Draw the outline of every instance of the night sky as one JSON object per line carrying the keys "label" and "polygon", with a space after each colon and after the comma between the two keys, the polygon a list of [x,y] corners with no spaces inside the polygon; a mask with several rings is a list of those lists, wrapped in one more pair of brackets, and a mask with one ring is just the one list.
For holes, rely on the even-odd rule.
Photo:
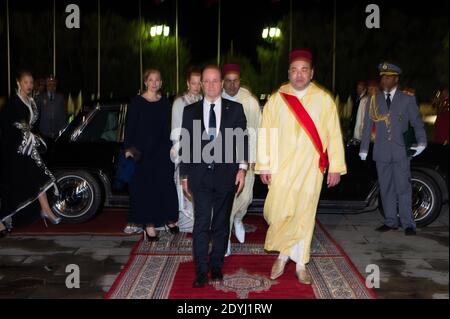
{"label": "night sky", "polygon": [[[279,20],[289,12],[289,0],[222,0],[222,30],[221,49],[222,53],[229,51],[232,39],[234,46],[234,50],[250,57],[252,61],[256,60],[255,46],[262,43],[261,32],[264,27]],[[192,51],[193,64],[215,58],[217,53],[217,16],[218,8],[217,1],[211,0],[179,0],[179,31],[180,37],[187,39]],[[382,15],[391,9],[396,9],[407,13],[409,17],[422,16],[430,17],[448,15],[448,1],[443,0],[433,1],[425,3],[421,1],[412,3],[405,0],[390,1],[384,0],[370,1],[352,0],[337,0],[337,15],[339,24],[339,13],[356,7],[360,15],[354,17],[363,24],[366,16],[365,7],[371,3],[377,3],[380,7]],[[142,0],[142,14],[144,19],[170,25],[172,35],[175,28],[175,0]],[[115,1],[101,0],[101,10],[102,14],[110,12],[131,19],[138,19],[138,0]],[[333,5],[333,0],[293,0],[293,10],[302,12],[317,11],[332,19]],[[15,9],[35,12],[39,14],[51,12],[53,0],[37,0],[33,1],[15,0],[10,2],[11,10]],[[80,5],[81,13],[97,11],[97,1],[91,0],[57,0],[57,10],[63,15],[66,4],[73,3]]]}
{"label": "night sky", "polygon": [[[389,59],[392,51],[393,62],[397,62],[408,71],[411,85],[422,88],[421,94],[427,98],[436,85],[443,82],[442,76],[449,73],[439,71],[439,65],[434,59],[446,33],[448,38],[448,27],[443,31],[441,23],[430,25],[434,21],[448,21],[448,0],[433,0],[414,2],[399,0],[292,0],[294,13],[300,13],[303,18],[314,17],[304,29],[298,23],[294,32],[294,49],[297,44],[311,46],[316,57],[321,56],[321,63],[317,67],[317,80],[327,87],[331,87],[332,76],[332,27],[334,2],[337,8],[337,38],[345,41],[337,43],[337,56],[336,75],[339,86],[337,90],[347,94],[352,90],[355,80],[373,78],[380,60]],[[289,14],[289,0],[221,0],[222,15],[221,28],[221,57],[228,53],[233,42],[234,52],[250,59],[256,72],[260,72],[256,47],[272,47],[260,37],[264,27],[273,25]],[[11,29],[12,79],[18,68],[30,68],[38,74],[46,74],[52,67],[52,20],[53,0],[9,0],[11,16],[31,13],[40,22],[34,29],[31,21],[25,21],[24,24],[32,37],[39,33],[40,45],[34,50],[32,42],[26,40],[26,35]],[[188,64],[201,66],[208,62],[216,62],[217,51],[218,0],[179,0],[179,36],[189,46],[191,59]],[[97,29],[91,29],[82,28],[78,34],[91,40],[84,42],[92,45],[83,52],[87,57],[83,67],[76,67],[67,62],[71,55],[57,56],[57,70],[65,69],[65,80],[74,79],[64,86],[64,79],[60,81],[61,88],[96,92],[96,67],[97,55],[95,43]],[[142,0],[142,17],[148,23],[169,25],[173,36],[175,31],[175,0]],[[128,20],[137,21],[139,16],[139,0],[101,0],[101,15],[118,15]],[[0,96],[5,95],[7,90],[6,29],[5,16],[6,0],[0,0]],[[56,0],[57,21],[64,21],[66,5],[74,3],[80,6],[81,22],[83,27],[83,15],[97,14],[97,0]],[[381,13],[381,29],[370,31],[365,27],[366,6],[372,3],[379,5]],[[116,62],[116,72],[130,72],[129,77],[136,79],[139,62],[137,54],[135,59]],[[102,90],[115,91],[121,84],[102,81]],[[358,47],[360,33],[362,39],[377,39],[363,48]],[[401,32],[405,22],[415,26],[414,33]],[[395,56],[410,50],[409,62],[405,62],[405,55],[398,61]],[[58,34],[65,34],[65,27],[61,22],[56,25]],[[103,79],[111,77],[109,69],[102,65]],[[78,42],[66,42],[66,47],[73,45],[74,53],[80,46]],[[379,43],[382,51],[372,55],[370,49],[376,49]],[[119,60],[121,52],[116,52],[110,60]],[[313,36],[303,35],[308,30],[317,30]],[[286,38],[290,34],[286,26],[281,32]],[[397,26],[395,12],[403,16]],[[127,40],[121,37],[117,43],[122,44],[126,47]],[[383,21],[390,27],[390,31],[383,31]],[[346,39],[346,29],[355,39]],[[144,68],[149,63],[144,55]],[[12,26],[21,23],[13,19]],[[135,92],[136,88],[129,87],[129,92]],[[432,30],[437,24],[440,30]],[[287,61],[287,49],[283,58]],[[423,78],[435,80],[424,82]],[[435,34],[443,37],[436,39]],[[416,32],[423,27],[423,32]],[[388,49],[391,45],[395,50]],[[29,52],[39,52],[34,55]],[[135,80],[137,88],[139,83]]]}

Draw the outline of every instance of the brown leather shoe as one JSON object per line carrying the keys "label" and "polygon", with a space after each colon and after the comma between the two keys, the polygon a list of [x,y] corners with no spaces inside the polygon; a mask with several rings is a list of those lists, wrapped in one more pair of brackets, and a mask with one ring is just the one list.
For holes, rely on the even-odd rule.
{"label": "brown leather shoe", "polygon": [[270,279],[274,280],[281,276],[284,272],[284,269],[287,262],[279,258],[277,258],[274,263],[272,267],[270,278]]}
{"label": "brown leather shoe", "polygon": [[298,279],[301,284],[310,285],[311,283],[311,278],[307,270],[305,269],[299,269],[301,270],[296,270],[296,274]]}

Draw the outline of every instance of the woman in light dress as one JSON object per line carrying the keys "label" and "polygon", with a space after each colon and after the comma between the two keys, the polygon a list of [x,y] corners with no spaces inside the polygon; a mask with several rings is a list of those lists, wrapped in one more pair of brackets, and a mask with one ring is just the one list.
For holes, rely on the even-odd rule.
{"label": "woman in light dress", "polygon": [[184,107],[194,103],[202,99],[201,90],[201,70],[193,68],[188,71],[186,79],[187,81],[187,92],[176,99],[173,104],[172,111],[171,139],[173,144],[172,153],[172,159],[175,164],[175,171],[174,178],[178,194],[179,208],[178,226],[181,232],[192,232],[194,219],[192,202],[184,196],[181,184],[179,172],[179,163],[180,161],[178,155],[180,136],[180,130],[182,126],[182,120]]}

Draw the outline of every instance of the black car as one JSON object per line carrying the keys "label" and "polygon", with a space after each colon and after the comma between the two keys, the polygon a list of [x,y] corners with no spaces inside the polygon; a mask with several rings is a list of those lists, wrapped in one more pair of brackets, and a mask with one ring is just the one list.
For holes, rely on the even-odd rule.
{"label": "black car", "polygon": [[[47,164],[55,174],[61,193],[59,197],[51,199],[52,207],[67,223],[82,223],[92,218],[103,207],[129,207],[129,196],[127,187],[116,181],[115,175],[118,158],[122,146],[128,103],[104,104],[98,103],[94,108],[80,112],[49,148],[46,158]],[[375,163],[371,160],[361,161],[358,155],[360,146],[350,142],[346,146],[346,157],[348,173],[342,177],[341,182],[337,187],[329,189],[324,184],[319,204],[319,213],[358,213],[374,211],[378,208],[383,214],[379,199],[379,190],[377,182]],[[430,144],[422,154],[412,160],[413,212],[418,226],[425,226],[437,219],[443,204],[448,202],[448,160],[449,150],[448,146]],[[254,189],[254,200],[248,211],[261,212],[268,189],[256,178]]]}

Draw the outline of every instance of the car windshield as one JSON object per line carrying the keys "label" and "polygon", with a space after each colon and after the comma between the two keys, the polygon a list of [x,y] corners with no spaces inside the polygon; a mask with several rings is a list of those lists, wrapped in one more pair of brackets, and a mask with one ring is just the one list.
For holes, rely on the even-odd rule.
{"label": "car windshield", "polygon": [[82,132],[76,141],[85,142],[120,142],[119,125],[119,110],[108,110],[100,109],[93,117],[89,122]]}
{"label": "car windshield", "polygon": [[82,111],[78,113],[75,117],[64,129],[61,134],[57,139],[57,141],[67,141],[69,140],[71,135],[76,128],[79,127],[80,124],[84,122],[86,118],[87,112]]}

